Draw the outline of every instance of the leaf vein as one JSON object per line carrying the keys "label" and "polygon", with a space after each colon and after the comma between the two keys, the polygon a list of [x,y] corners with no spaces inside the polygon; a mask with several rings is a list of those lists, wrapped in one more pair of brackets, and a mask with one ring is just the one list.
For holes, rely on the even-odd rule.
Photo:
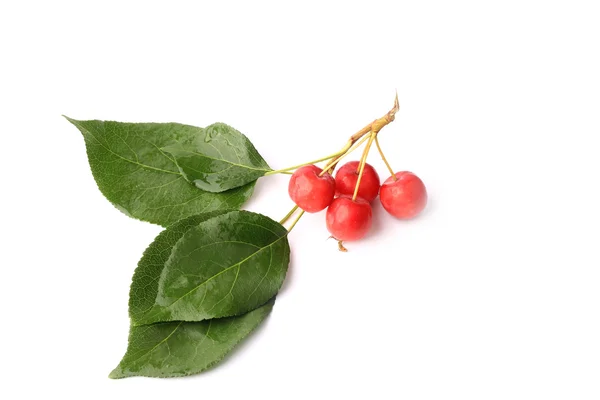
{"label": "leaf vein", "polygon": [[122,156],[111,149],[104,144],[90,131],[86,129],[86,131],[91,137],[95,139],[98,144],[99,144],[108,151],[119,158],[130,163],[135,164],[148,169],[166,173],[179,175],[179,173],[177,172],[170,171],[155,167],[150,166],[130,159]]}
{"label": "leaf vein", "polygon": [[264,247],[251,254],[247,257],[240,261],[214,275],[202,282],[180,297],[164,308],[169,308],[182,299],[189,295],[193,292],[197,290],[208,282],[212,280],[238,266],[240,266],[260,252],[272,246],[281,240],[281,239],[286,237],[286,235],[283,235],[276,240],[271,243],[267,246]]}

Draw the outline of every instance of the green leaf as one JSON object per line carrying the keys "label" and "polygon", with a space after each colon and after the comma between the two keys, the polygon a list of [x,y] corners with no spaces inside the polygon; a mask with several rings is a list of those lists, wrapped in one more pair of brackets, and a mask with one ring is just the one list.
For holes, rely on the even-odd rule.
{"label": "green leaf", "polygon": [[212,193],[200,190],[189,183],[181,174],[173,157],[160,149],[180,143],[189,143],[198,137],[205,137],[204,129],[175,123],[125,123],[93,120],[87,121],[79,121],[66,118],[80,130],[84,137],[91,170],[100,190],[110,202],[130,217],[166,226],[188,216],[215,210],[238,209],[253,194],[254,182],[223,193]]}
{"label": "green leaf", "polygon": [[288,268],[290,253],[286,229],[280,224],[262,215],[244,211],[231,211],[218,215],[202,215],[182,221],[166,229],[147,249],[134,275],[130,295],[130,316],[134,325],[171,321],[197,321],[243,314],[258,307],[276,295],[282,284]]}
{"label": "green leaf", "polygon": [[180,321],[164,323],[159,323],[130,328],[129,343],[126,353],[118,366],[110,373],[109,378],[123,378],[133,376],[162,377],[174,377],[185,376],[201,372],[218,363],[245,337],[255,329],[271,312],[275,299],[273,298],[266,304],[244,315],[233,317],[207,320],[200,322],[184,322]]}
{"label": "green leaf", "polygon": [[216,123],[205,128],[203,135],[196,136],[190,143],[181,142],[177,144],[164,147],[164,151],[171,154],[177,163],[183,176],[189,181],[195,184],[200,189],[212,192],[220,192],[241,186],[257,180],[271,169],[252,144],[242,133],[223,123]]}
{"label": "green leaf", "polygon": [[163,269],[171,254],[172,249],[188,230],[207,220],[216,216],[230,212],[230,210],[220,210],[188,217],[171,225],[160,233],[145,251],[134,273],[130,290],[129,305],[129,312],[132,319],[140,318],[149,310],[154,306],[156,297],[158,293],[159,277]]}

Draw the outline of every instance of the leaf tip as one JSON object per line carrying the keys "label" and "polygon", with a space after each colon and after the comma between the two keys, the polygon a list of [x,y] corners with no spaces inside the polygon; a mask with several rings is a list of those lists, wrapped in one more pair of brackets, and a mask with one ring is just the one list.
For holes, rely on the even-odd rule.
{"label": "leaf tip", "polygon": [[78,128],[79,128],[79,124],[81,121],[71,118],[63,114],[61,116],[63,117],[69,122]]}
{"label": "leaf tip", "polygon": [[117,367],[109,373],[108,378],[113,379],[120,379],[125,377],[121,368],[120,369],[120,366]]}

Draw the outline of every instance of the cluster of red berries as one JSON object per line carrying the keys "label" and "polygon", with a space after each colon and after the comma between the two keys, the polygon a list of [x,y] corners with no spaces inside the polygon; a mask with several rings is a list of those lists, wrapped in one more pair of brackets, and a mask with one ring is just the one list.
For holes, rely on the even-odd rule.
{"label": "cluster of red berries", "polygon": [[365,163],[363,172],[356,196],[353,197],[359,175],[359,161],[353,161],[345,164],[337,172],[334,178],[329,172],[323,173],[322,169],[314,165],[303,166],[295,171],[290,180],[288,190],[290,197],[298,207],[307,212],[312,213],[318,212],[327,208],[326,221],[327,228],[333,237],[340,241],[351,241],[360,239],[366,235],[372,225],[372,211],[371,204],[378,194],[382,205],[388,213],[400,219],[407,219],[415,217],[423,210],[427,202],[427,194],[426,189],[421,179],[411,172],[405,171],[399,172],[388,178],[381,186],[379,175],[371,165]]}

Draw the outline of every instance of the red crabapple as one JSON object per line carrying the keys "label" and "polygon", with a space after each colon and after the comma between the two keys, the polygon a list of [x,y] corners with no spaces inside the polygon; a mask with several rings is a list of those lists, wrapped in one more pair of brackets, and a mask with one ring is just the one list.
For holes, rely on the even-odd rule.
{"label": "red crabapple", "polygon": [[[347,195],[352,196],[354,192],[358,177],[357,169],[359,165],[359,161],[352,161],[343,165],[337,172],[335,177],[336,185],[336,194],[339,196]],[[378,174],[372,166],[366,163],[364,169],[357,196],[362,198],[371,203],[378,195],[380,184],[380,179]]]}
{"label": "red crabapple", "polygon": [[425,207],[427,202],[427,194],[426,189],[421,179],[411,172],[405,171],[395,173],[397,180],[394,180],[393,176],[389,177],[382,185],[380,191],[380,201],[386,211],[397,218],[404,219],[409,219],[414,217],[420,213]]}
{"label": "red crabapple", "polygon": [[365,236],[371,227],[372,219],[372,211],[370,203],[363,199],[358,197],[353,201],[351,197],[343,196],[335,199],[331,204],[327,210],[326,217],[326,222],[327,228],[333,237],[340,241],[351,241],[360,239]]}
{"label": "red crabapple", "polygon": [[329,173],[319,176],[322,171],[322,169],[314,165],[307,165],[296,170],[291,177],[288,188],[288,192],[292,200],[303,210],[310,213],[314,213],[322,210],[331,204],[335,194],[335,180]]}

